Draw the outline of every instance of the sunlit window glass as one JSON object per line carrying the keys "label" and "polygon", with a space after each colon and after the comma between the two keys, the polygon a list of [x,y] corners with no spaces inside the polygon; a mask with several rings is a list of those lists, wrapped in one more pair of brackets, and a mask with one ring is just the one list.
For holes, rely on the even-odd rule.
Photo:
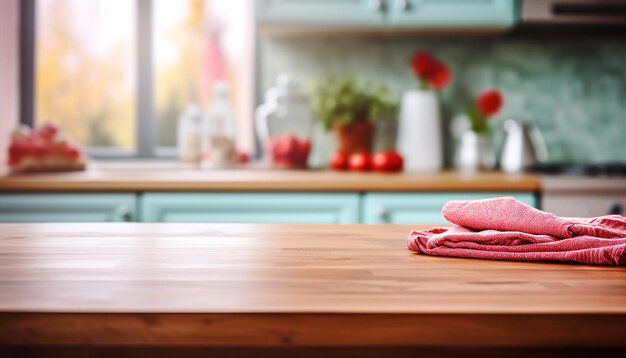
{"label": "sunlit window glass", "polygon": [[85,146],[127,149],[135,149],[136,63],[135,45],[136,23],[136,1],[128,0],[37,0],[36,14],[35,121],[37,125],[49,121],[58,122],[78,142]]}
{"label": "sunlit window glass", "polygon": [[197,104],[205,111],[210,104],[214,85],[223,80],[230,86],[230,98],[238,119],[238,140],[240,149],[249,150],[252,146],[252,87],[253,38],[251,26],[252,0],[177,0],[154,0],[153,34],[154,44],[153,48],[154,54],[156,118],[158,125],[158,145],[162,147],[172,147],[176,145],[176,124],[178,116],[191,104]]}

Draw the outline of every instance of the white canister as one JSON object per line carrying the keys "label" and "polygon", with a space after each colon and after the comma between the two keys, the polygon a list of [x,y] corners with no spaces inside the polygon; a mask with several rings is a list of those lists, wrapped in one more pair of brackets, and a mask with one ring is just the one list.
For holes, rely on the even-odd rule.
{"label": "white canister", "polygon": [[399,116],[397,149],[403,155],[405,170],[412,171],[437,171],[443,169],[443,150],[441,122],[438,99],[435,92],[427,90],[409,90],[403,94]]}

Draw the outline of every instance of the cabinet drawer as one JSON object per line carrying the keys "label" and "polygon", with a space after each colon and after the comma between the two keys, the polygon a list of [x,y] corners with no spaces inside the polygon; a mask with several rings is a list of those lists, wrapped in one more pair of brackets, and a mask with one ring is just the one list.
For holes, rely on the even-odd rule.
{"label": "cabinet drawer", "polygon": [[390,25],[394,27],[415,28],[436,28],[440,27],[451,28],[503,28],[513,26],[517,20],[518,4],[516,0],[390,0],[392,4],[390,12]]}
{"label": "cabinet drawer", "polygon": [[8,223],[13,222],[100,222],[133,221],[137,218],[136,196],[132,194],[14,194],[0,195],[0,222]]}
{"label": "cabinet drawer", "polygon": [[318,27],[332,26],[337,27],[357,27],[380,26],[384,25],[385,19],[384,9],[385,5],[385,0],[258,0],[255,4],[256,20],[261,25],[301,26]]}
{"label": "cabinet drawer", "polygon": [[142,196],[142,221],[149,222],[210,222],[233,223],[357,223],[359,215],[359,196],[355,193],[147,193]]}
{"label": "cabinet drawer", "polygon": [[443,224],[447,221],[441,216],[441,210],[444,204],[451,200],[474,200],[505,196],[511,196],[529,205],[536,207],[537,203],[534,194],[530,193],[369,193],[364,195],[363,206],[363,222],[368,223],[425,224]]}

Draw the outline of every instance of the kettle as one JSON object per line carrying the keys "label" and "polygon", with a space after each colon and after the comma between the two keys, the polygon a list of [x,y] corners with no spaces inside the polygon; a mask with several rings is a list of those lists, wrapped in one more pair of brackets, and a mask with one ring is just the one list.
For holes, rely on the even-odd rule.
{"label": "kettle", "polygon": [[509,119],[504,122],[504,129],[506,133],[500,164],[501,168],[506,172],[511,173],[518,173],[539,162],[548,160],[548,153],[545,141],[539,129],[535,126],[531,124],[521,122],[513,119]]}

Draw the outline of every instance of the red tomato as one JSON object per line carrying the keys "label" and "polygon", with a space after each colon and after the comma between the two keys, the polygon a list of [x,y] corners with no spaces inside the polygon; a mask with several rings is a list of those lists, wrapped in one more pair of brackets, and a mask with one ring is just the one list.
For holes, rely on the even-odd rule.
{"label": "red tomato", "polygon": [[301,153],[305,153],[308,155],[311,149],[311,141],[308,139],[301,139],[299,145],[299,149]]}
{"label": "red tomato", "polygon": [[355,171],[367,171],[371,169],[371,159],[369,154],[365,152],[358,152],[360,153],[353,154],[349,157],[349,161],[348,166],[350,170]]}
{"label": "red tomato", "polygon": [[349,159],[349,155],[343,152],[339,151],[333,154],[330,159],[330,167],[334,170],[347,170],[348,168]]}
{"label": "red tomato", "polygon": [[372,159],[372,166],[375,171],[380,172],[392,172],[401,171],[403,167],[403,157],[394,150],[387,150],[389,151],[380,152],[375,154]]}
{"label": "red tomato", "polygon": [[387,155],[386,152],[381,152],[374,154],[372,157],[372,167],[374,171],[381,172],[386,172],[391,170],[391,164]]}
{"label": "red tomato", "polygon": [[395,171],[401,171],[403,170],[404,162],[402,155],[401,155],[397,152],[393,150],[391,151],[391,155],[392,157],[394,162],[394,166],[393,167]]}
{"label": "red tomato", "polygon": [[275,165],[282,167],[289,168],[297,168],[306,167],[309,154],[311,147],[311,143],[307,138],[300,139],[292,134],[286,134],[272,140],[269,144],[269,152]]}

